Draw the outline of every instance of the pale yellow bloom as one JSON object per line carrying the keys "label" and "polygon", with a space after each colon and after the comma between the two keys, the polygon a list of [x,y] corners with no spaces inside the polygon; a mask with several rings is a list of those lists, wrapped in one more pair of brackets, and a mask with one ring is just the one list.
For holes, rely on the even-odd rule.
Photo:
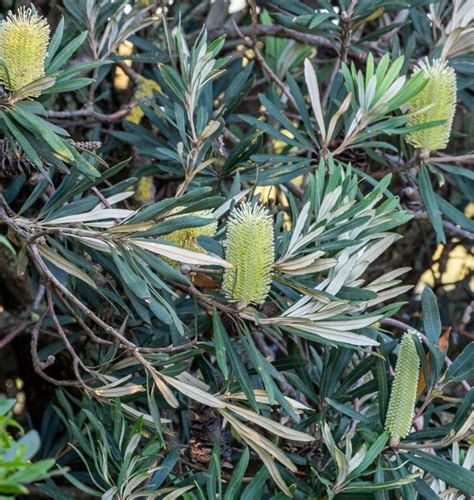
{"label": "pale yellow bloom", "polygon": [[410,112],[409,125],[414,126],[444,119],[444,123],[433,127],[410,133],[407,138],[408,142],[418,149],[429,151],[434,151],[446,148],[449,140],[455,111],[456,99],[456,80],[455,71],[444,62],[436,60],[431,64],[426,60],[421,62],[416,72],[422,71],[427,81],[426,86],[409,102]]}
{"label": "pale yellow bloom", "polygon": [[272,217],[266,208],[262,206],[245,203],[232,211],[227,224],[227,237],[226,260],[234,266],[225,270],[222,286],[230,300],[235,301],[244,306],[251,304],[262,304],[268,295],[272,279],[272,268],[274,261],[274,234]]}
{"label": "pale yellow bloom", "polygon": [[50,31],[47,21],[31,9],[20,7],[15,15],[10,11],[0,26],[0,58],[7,67],[0,66],[0,81],[9,91],[16,91],[44,76],[44,69]]}

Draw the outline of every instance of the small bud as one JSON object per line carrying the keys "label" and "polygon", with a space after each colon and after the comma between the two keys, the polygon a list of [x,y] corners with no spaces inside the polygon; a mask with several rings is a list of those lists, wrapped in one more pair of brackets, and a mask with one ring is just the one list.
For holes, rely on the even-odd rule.
{"label": "small bud", "polygon": [[200,141],[203,142],[209,137],[217,131],[221,125],[218,121],[212,120],[206,125],[199,138]]}
{"label": "small bud", "polygon": [[[205,253],[204,249],[197,243],[197,238],[200,236],[214,236],[217,228],[217,222],[212,217],[211,211],[204,210],[189,214],[185,214],[205,218],[209,218],[209,223],[203,226],[197,227],[179,229],[162,237],[165,240],[173,243],[181,248],[199,253]],[[179,268],[181,264],[165,257],[164,260],[174,267]],[[177,218],[185,216],[184,214],[171,216],[170,218]]]}
{"label": "small bud", "polygon": [[[455,112],[456,98],[456,77],[454,69],[447,66],[445,62],[436,59],[431,66],[428,60],[423,60],[416,69],[416,73],[422,71],[427,81],[426,85],[409,103],[410,110],[409,125],[414,126],[434,121],[445,120],[444,124],[439,125],[408,134],[407,139],[415,148],[427,151],[434,151],[446,148],[449,139]],[[429,107],[424,111],[420,110]]]}
{"label": "small bud", "polygon": [[44,68],[50,32],[48,22],[30,8],[20,7],[15,15],[10,11],[0,26],[0,57],[7,67],[0,66],[0,81],[9,91],[16,91],[44,76]]}
{"label": "small bud", "polygon": [[394,380],[392,386],[388,411],[386,418],[385,427],[389,434],[391,446],[396,447],[402,438],[406,437],[410,431],[416,399],[416,395],[420,362],[414,339],[416,333],[412,332],[407,332],[402,337],[398,359],[396,364]]}
{"label": "small bud", "polygon": [[273,222],[269,213],[264,207],[257,205],[251,205],[246,203],[232,211],[227,226],[227,239],[226,260],[235,266],[224,271],[223,288],[229,298],[244,305],[252,304],[263,304],[268,294],[272,279],[272,268],[274,261],[274,243]]}

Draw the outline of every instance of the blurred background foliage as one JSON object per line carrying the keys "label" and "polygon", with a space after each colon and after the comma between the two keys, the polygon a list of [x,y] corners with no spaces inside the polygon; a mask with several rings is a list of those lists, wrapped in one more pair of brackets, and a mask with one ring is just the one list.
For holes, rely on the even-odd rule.
{"label": "blurred background foliage", "polygon": [[[42,118],[54,138],[11,117],[18,127],[2,126],[2,172],[21,169],[18,175],[0,178],[8,231],[0,225],[0,393],[17,401],[4,410],[26,429],[38,429],[42,446],[31,445],[40,471],[30,482],[48,477],[46,459],[54,458],[61,475],[29,489],[33,495],[54,498],[287,498],[435,498],[473,495],[472,391],[473,289],[474,142],[474,3],[470,0],[317,0],[313,1],[177,0],[35,0],[34,6],[58,33],[57,54],[64,55],[55,84],[37,99],[47,114],[27,106],[23,111]],[[363,267],[363,283],[344,281],[332,294],[351,303],[350,313],[369,319],[357,332],[382,345],[352,350],[347,339],[334,337],[339,317],[351,334],[350,317],[342,313],[322,336],[284,323],[285,309],[310,292],[311,279],[284,270],[299,219],[301,235],[309,235],[323,205],[334,218],[382,239],[394,228],[403,238],[393,237],[373,259],[350,261]],[[174,260],[159,247],[145,246],[152,239],[163,245],[177,231],[192,232],[199,245],[218,259],[224,258],[224,222],[215,234],[203,231],[210,211],[220,220],[243,198],[262,201],[276,218],[278,273],[269,301],[240,318],[220,294],[218,261]],[[406,105],[417,90],[412,69],[424,57],[444,57],[457,74],[457,107],[448,148],[424,158],[406,142]],[[410,326],[422,334],[418,347],[421,364],[415,423],[403,449],[390,449],[384,423],[401,333]],[[365,106],[367,125],[348,142],[358,124],[371,74],[386,63],[389,77],[407,77],[401,92],[379,106]],[[335,282],[344,246],[330,220],[322,223],[326,240],[311,239],[300,255],[326,251],[319,273]],[[368,221],[362,208],[346,220],[337,212],[347,200],[365,200],[372,195],[386,204]],[[400,267],[412,270],[386,279],[396,293],[382,297],[374,312],[375,293],[367,284]],[[30,2],[0,0],[1,15]],[[15,133],[19,128],[38,155],[37,163]],[[66,294],[68,290],[99,317],[95,320]],[[42,239],[35,255],[20,238]],[[14,155],[9,149],[8,133],[21,145]],[[344,193],[329,209],[330,195],[338,188]],[[135,359],[121,347],[140,346]],[[114,212],[87,219],[96,209]],[[30,335],[37,339],[32,360]],[[62,52],[82,35],[74,50]],[[113,244],[112,257],[103,249]]]}

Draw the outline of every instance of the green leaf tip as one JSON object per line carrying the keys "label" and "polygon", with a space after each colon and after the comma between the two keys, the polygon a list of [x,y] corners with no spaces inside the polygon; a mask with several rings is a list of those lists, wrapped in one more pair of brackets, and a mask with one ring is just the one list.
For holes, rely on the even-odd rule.
{"label": "green leaf tip", "polygon": [[267,209],[261,205],[245,203],[232,211],[227,224],[227,239],[226,260],[231,263],[234,267],[225,271],[223,282],[223,288],[230,300],[239,302],[244,306],[250,304],[262,304],[268,295],[272,278],[272,268],[274,261],[274,232],[272,218]]}
{"label": "green leaf tip", "polygon": [[[20,7],[16,14],[9,12],[6,18],[0,25],[0,56],[5,65],[0,65],[0,81],[9,91],[16,91],[44,76],[45,65],[50,31],[47,21],[30,8]],[[33,97],[37,96],[38,92],[33,92],[28,96]]]}
{"label": "green leaf tip", "polygon": [[391,446],[396,447],[402,438],[406,437],[410,431],[416,399],[420,362],[415,343],[414,337],[417,333],[409,331],[403,335],[400,345],[400,349],[395,371],[395,375],[391,390],[390,400],[385,424],[385,428],[388,432],[391,438],[390,442]]}
{"label": "green leaf tip", "polygon": [[429,151],[445,149],[448,143],[455,111],[456,101],[456,77],[454,69],[441,60],[434,60],[432,64],[425,58],[416,69],[416,73],[421,71],[427,80],[426,86],[409,102],[410,114],[408,122],[410,126],[417,126],[444,119],[444,123],[428,128],[412,132],[407,137],[408,142],[418,149]]}

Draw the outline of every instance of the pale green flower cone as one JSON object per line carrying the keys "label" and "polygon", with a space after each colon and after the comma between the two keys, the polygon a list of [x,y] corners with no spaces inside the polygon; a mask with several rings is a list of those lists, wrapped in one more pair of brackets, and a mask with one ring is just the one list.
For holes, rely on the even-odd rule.
{"label": "pale green flower cone", "polygon": [[409,125],[414,126],[444,119],[445,123],[408,134],[407,141],[416,148],[429,152],[446,148],[449,140],[456,106],[456,77],[454,69],[447,66],[445,62],[435,60],[432,65],[426,60],[421,62],[416,72],[422,71],[427,80],[427,84],[418,95],[411,100],[409,105],[410,109]]}
{"label": "pale green flower cone", "polygon": [[415,406],[419,372],[420,362],[414,339],[416,333],[410,332],[406,332],[401,340],[399,356],[396,364],[394,380],[392,386],[388,411],[386,418],[385,427],[391,438],[390,442],[392,446],[397,447],[401,439],[407,436],[410,430]]}
{"label": "pale green flower cone", "polygon": [[250,304],[262,304],[268,295],[272,279],[272,268],[274,261],[274,242],[273,221],[268,211],[260,205],[251,205],[246,203],[232,211],[227,226],[227,239],[226,260],[235,267],[225,270],[223,282],[223,288],[230,300],[238,302],[243,306]]}
{"label": "pale green flower cone", "polygon": [[17,15],[10,12],[0,26],[0,57],[7,67],[0,66],[0,81],[9,91],[16,91],[44,76],[44,69],[47,52],[50,30],[47,21],[31,10],[23,7],[18,10]]}

